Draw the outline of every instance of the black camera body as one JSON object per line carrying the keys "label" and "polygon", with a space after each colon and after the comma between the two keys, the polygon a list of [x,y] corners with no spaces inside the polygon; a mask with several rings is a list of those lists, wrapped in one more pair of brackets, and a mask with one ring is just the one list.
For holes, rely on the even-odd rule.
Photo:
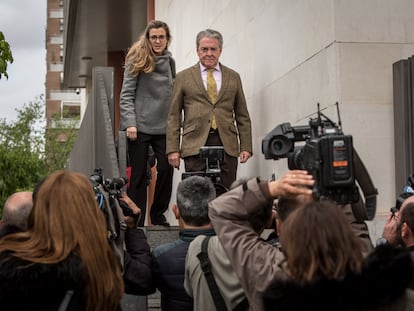
{"label": "black camera body", "polygon": [[[262,139],[262,149],[265,159],[272,159],[277,160],[283,158],[288,158],[288,166],[291,170],[296,169],[305,170],[311,173],[315,180],[315,185],[313,190],[313,194],[316,199],[323,197],[327,197],[335,201],[340,204],[346,204],[355,202],[359,200],[359,191],[355,181],[353,156],[354,152],[353,147],[352,136],[343,134],[341,128],[321,113],[318,106],[318,117],[309,120],[309,126],[301,126],[293,127],[288,123],[283,123],[277,126]],[[295,142],[304,142],[303,146],[295,146]]]}
{"label": "black camera body", "polygon": [[[110,179],[104,177],[102,169],[95,169],[93,174],[89,178],[93,185],[95,193],[97,196],[98,204],[102,205],[101,204],[100,196],[102,196],[102,188],[108,195],[110,204],[113,205],[113,201],[116,200],[121,208],[124,216],[133,216],[133,212],[127,204],[120,199],[122,192],[122,188],[128,183],[128,179],[126,177],[114,178]],[[100,189],[99,184],[103,187]]]}
{"label": "black camera body", "polygon": [[220,167],[220,163],[224,158],[224,146],[201,146],[199,154],[200,158],[204,159],[206,163],[206,167],[205,171],[187,172],[182,173],[182,180],[192,176],[196,176],[207,177],[211,179],[215,187],[216,191],[216,196],[220,195],[227,191],[226,187],[221,183],[220,176],[221,169]]}

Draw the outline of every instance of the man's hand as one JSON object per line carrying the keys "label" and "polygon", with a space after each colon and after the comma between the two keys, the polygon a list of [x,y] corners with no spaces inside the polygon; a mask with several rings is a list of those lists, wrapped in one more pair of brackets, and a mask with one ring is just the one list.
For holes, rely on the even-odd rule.
{"label": "man's hand", "polygon": [[141,212],[141,210],[125,192],[123,192],[122,191],[121,196],[119,199],[128,205],[128,207],[132,210],[133,216],[126,216],[124,219],[128,227],[129,228],[134,229],[132,228],[136,228],[137,220],[139,219],[139,215]]}
{"label": "man's hand", "polygon": [[394,215],[391,211],[389,214],[386,220],[383,231],[382,237],[385,238],[388,243],[392,245],[397,245],[398,243],[397,232],[397,228],[399,216],[397,211]]}
{"label": "man's hand", "polygon": [[288,172],[278,179],[274,181],[269,181],[269,190],[271,195],[275,198],[278,196],[295,197],[302,194],[308,196],[312,195],[312,190],[308,187],[312,187],[314,184],[314,180],[312,176],[307,171],[301,170],[293,170]]}
{"label": "man's hand", "polygon": [[248,161],[247,160],[251,157],[251,153],[247,151],[242,151],[239,156],[240,160],[240,163],[244,163]]}
{"label": "man's hand", "polygon": [[168,154],[168,161],[170,165],[174,168],[175,168],[179,169],[180,163],[180,153],[178,152],[173,152]]}
{"label": "man's hand", "polygon": [[134,141],[137,139],[137,127],[128,127],[126,130],[126,135],[129,140]]}

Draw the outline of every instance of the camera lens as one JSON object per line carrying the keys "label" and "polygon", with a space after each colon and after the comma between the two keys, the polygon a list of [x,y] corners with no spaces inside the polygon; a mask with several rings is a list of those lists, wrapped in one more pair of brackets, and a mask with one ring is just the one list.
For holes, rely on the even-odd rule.
{"label": "camera lens", "polygon": [[281,141],[277,140],[278,141],[275,141],[273,146],[274,150],[280,152],[281,149],[282,151],[283,147],[283,143]]}
{"label": "camera lens", "polygon": [[270,146],[272,154],[278,157],[282,157],[287,155],[290,151],[292,149],[293,145],[292,141],[288,139],[284,136],[277,136],[271,141]]}

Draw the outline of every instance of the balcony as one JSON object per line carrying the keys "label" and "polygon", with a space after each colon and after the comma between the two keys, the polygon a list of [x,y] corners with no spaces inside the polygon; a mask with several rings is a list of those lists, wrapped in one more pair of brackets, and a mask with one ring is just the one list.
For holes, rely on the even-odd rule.
{"label": "balcony", "polygon": [[49,100],[58,100],[62,101],[79,102],[80,104],[81,100],[81,96],[74,91],[72,90],[52,90],[50,91],[49,92]]}
{"label": "balcony", "polygon": [[74,128],[79,129],[80,127],[81,122],[80,120],[72,119],[61,119],[59,120],[51,119],[49,128],[57,129],[68,128]]}
{"label": "balcony", "polygon": [[54,64],[49,64],[49,66],[48,70],[54,72],[63,72],[63,63],[56,63]]}
{"label": "balcony", "polygon": [[56,10],[50,10],[49,13],[49,18],[56,18],[63,19],[63,9],[56,9],[58,10],[54,9]]}

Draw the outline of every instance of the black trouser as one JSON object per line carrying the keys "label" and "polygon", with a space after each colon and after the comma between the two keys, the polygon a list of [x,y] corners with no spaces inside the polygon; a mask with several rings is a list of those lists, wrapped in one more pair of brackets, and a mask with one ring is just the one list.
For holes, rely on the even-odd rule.
{"label": "black trouser", "polygon": [[147,188],[147,171],[148,149],[149,145],[151,145],[155,154],[156,160],[157,178],[155,187],[154,198],[150,213],[151,221],[155,224],[165,222],[164,213],[168,208],[172,190],[172,186],[173,168],[169,165],[166,154],[166,135],[151,135],[142,133],[138,133],[137,141],[128,141],[128,148],[131,171],[130,186],[128,190],[128,194],[131,198],[138,206],[142,212],[138,226],[144,226],[146,211],[148,189]]}
{"label": "black trouser", "polygon": [[[220,182],[225,188],[230,189],[232,183],[235,181],[236,177],[238,161],[237,157],[231,156],[224,152],[224,159],[220,163]],[[205,160],[200,158],[200,155],[195,155],[184,158],[185,168],[186,172],[206,171],[206,164]],[[205,146],[223,146],[217,130],[211,130],[207,139]]]}

